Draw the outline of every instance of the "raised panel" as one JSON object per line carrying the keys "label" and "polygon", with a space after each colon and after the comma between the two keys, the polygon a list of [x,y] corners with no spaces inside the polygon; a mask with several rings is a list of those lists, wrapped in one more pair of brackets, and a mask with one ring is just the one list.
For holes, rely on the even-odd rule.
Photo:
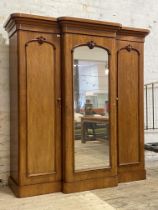
{"label": "raised panel", "polygon": [[55,133],[54,129],[55,125],[55,109],[54,88],[55,52],[54,46],[49,43],[45,42],[32,41],[26,45],[26,57],[27,79],[27,172],[29,176],[33,176],[49,174],[55,172]]}
{"label": "raised panel", "polygon": [[138,102],[139,92],[139,83],[138,85],[139,77],[139,53],[137,50],[131,49],[129,45],[127,49],[121,49],[118,53],[118,100],[119,98],[118,105],[118,157],[119,165],[134,164],[139,162],[139,120],[139,105],[138,107],[139,101]]}

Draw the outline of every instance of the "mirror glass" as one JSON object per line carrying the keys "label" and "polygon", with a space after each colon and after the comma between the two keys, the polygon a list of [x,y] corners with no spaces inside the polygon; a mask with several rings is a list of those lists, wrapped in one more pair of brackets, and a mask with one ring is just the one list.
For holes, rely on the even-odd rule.
{"label": "mirror glass", "polygon": [[91,49],[87,46],[81,46],[74,49],[73,54],[73,86],[74,108],[74,153],[75,170],[89,170],[94,169],[105,168],[110,167],[109,154],[109,92],[109,78],[108,53],[105,49],[98,47],[94,47]]}

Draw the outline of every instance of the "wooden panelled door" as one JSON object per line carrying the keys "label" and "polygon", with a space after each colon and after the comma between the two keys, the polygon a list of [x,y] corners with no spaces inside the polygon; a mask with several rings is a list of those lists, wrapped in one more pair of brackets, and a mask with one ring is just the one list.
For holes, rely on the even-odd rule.
{"label": "wooden panelled door", "polygon": [[60,85],[60,40],[57,35],[47,34],[42,34],[35,32],[20,32],[19,36],[21,44],[20,47],[20,55],[24,55],[20,60],[20,65],[21,69],[20,76],[20,102],[21,106],[20,119],[21,120],[20,131],[22,141],[21,148],[21,177],[22,183],[25,185],[31,184],[46,183],[50,186],[50,191],[61,191],[61,134],[60,136],[61,110],[60,100],[61,96]]}
{"label": "wooden panelled door", "polygon": [[118,97],[118,120],[117,118],[118,126],[118,174],[119,182],[129,181],[143,179],[145,178],[144,161],[144,149],[143,126],[143,76],[143,57],[142,59],[143,51],[143,44],[139,42],[135,42],[123,41],[118,41],[117,61]]}

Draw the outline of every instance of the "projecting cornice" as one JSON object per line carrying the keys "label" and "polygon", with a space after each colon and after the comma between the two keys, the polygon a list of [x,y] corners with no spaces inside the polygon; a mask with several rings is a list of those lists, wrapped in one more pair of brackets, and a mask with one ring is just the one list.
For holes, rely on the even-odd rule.
{"label": "projecting cornice", "polygon": [[57,23],[57,19],[55,18],[40,16],[27,14],[19,13],[14,13],[10,15],[8,19],[4,25],[5,30],[9,33],[9,35],[13,34],[16,30],[26,30],[37,31],[41,30],[42,33],[43,29],[47,29],[47,32],[54,33],[59,33],[58,25]]}
{"label": "projecting cornice", "polygon": [[145,29],[126,27],[123,26],[119,23],[108,22],[95,20],[91,20],[87,19],[71,17],[62,17],[56,18],[40,16],[20,13],[15,13],[10,15],[4,26],[7,32],[11,35],[17,30],[26,30],[42,32],[46,29],[48,34],[49,33],[71,33],[87,35],[98,36],[102,36],[120,39],[121,36],[121,40],[124,35],[129,37],[134,36],[138,37],[138,40],[136,37],[136,41],[143,41],[145,36],[149,35],[149,30]]}

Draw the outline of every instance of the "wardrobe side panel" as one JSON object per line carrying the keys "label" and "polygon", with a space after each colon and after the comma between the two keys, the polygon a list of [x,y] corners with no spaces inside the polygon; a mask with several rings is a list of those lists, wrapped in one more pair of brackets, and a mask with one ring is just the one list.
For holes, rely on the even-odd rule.
{"label": "wardrobe side panel", "polygon": [[18,49],[17,40],[18,34],[16,33],[10,37],[9,55],[10,75],[10,175],[13,180],[17,183],[19,182],[19,138],[18,131],[19,133],[18,124],[18,119],[19,115],[18,110]]}

